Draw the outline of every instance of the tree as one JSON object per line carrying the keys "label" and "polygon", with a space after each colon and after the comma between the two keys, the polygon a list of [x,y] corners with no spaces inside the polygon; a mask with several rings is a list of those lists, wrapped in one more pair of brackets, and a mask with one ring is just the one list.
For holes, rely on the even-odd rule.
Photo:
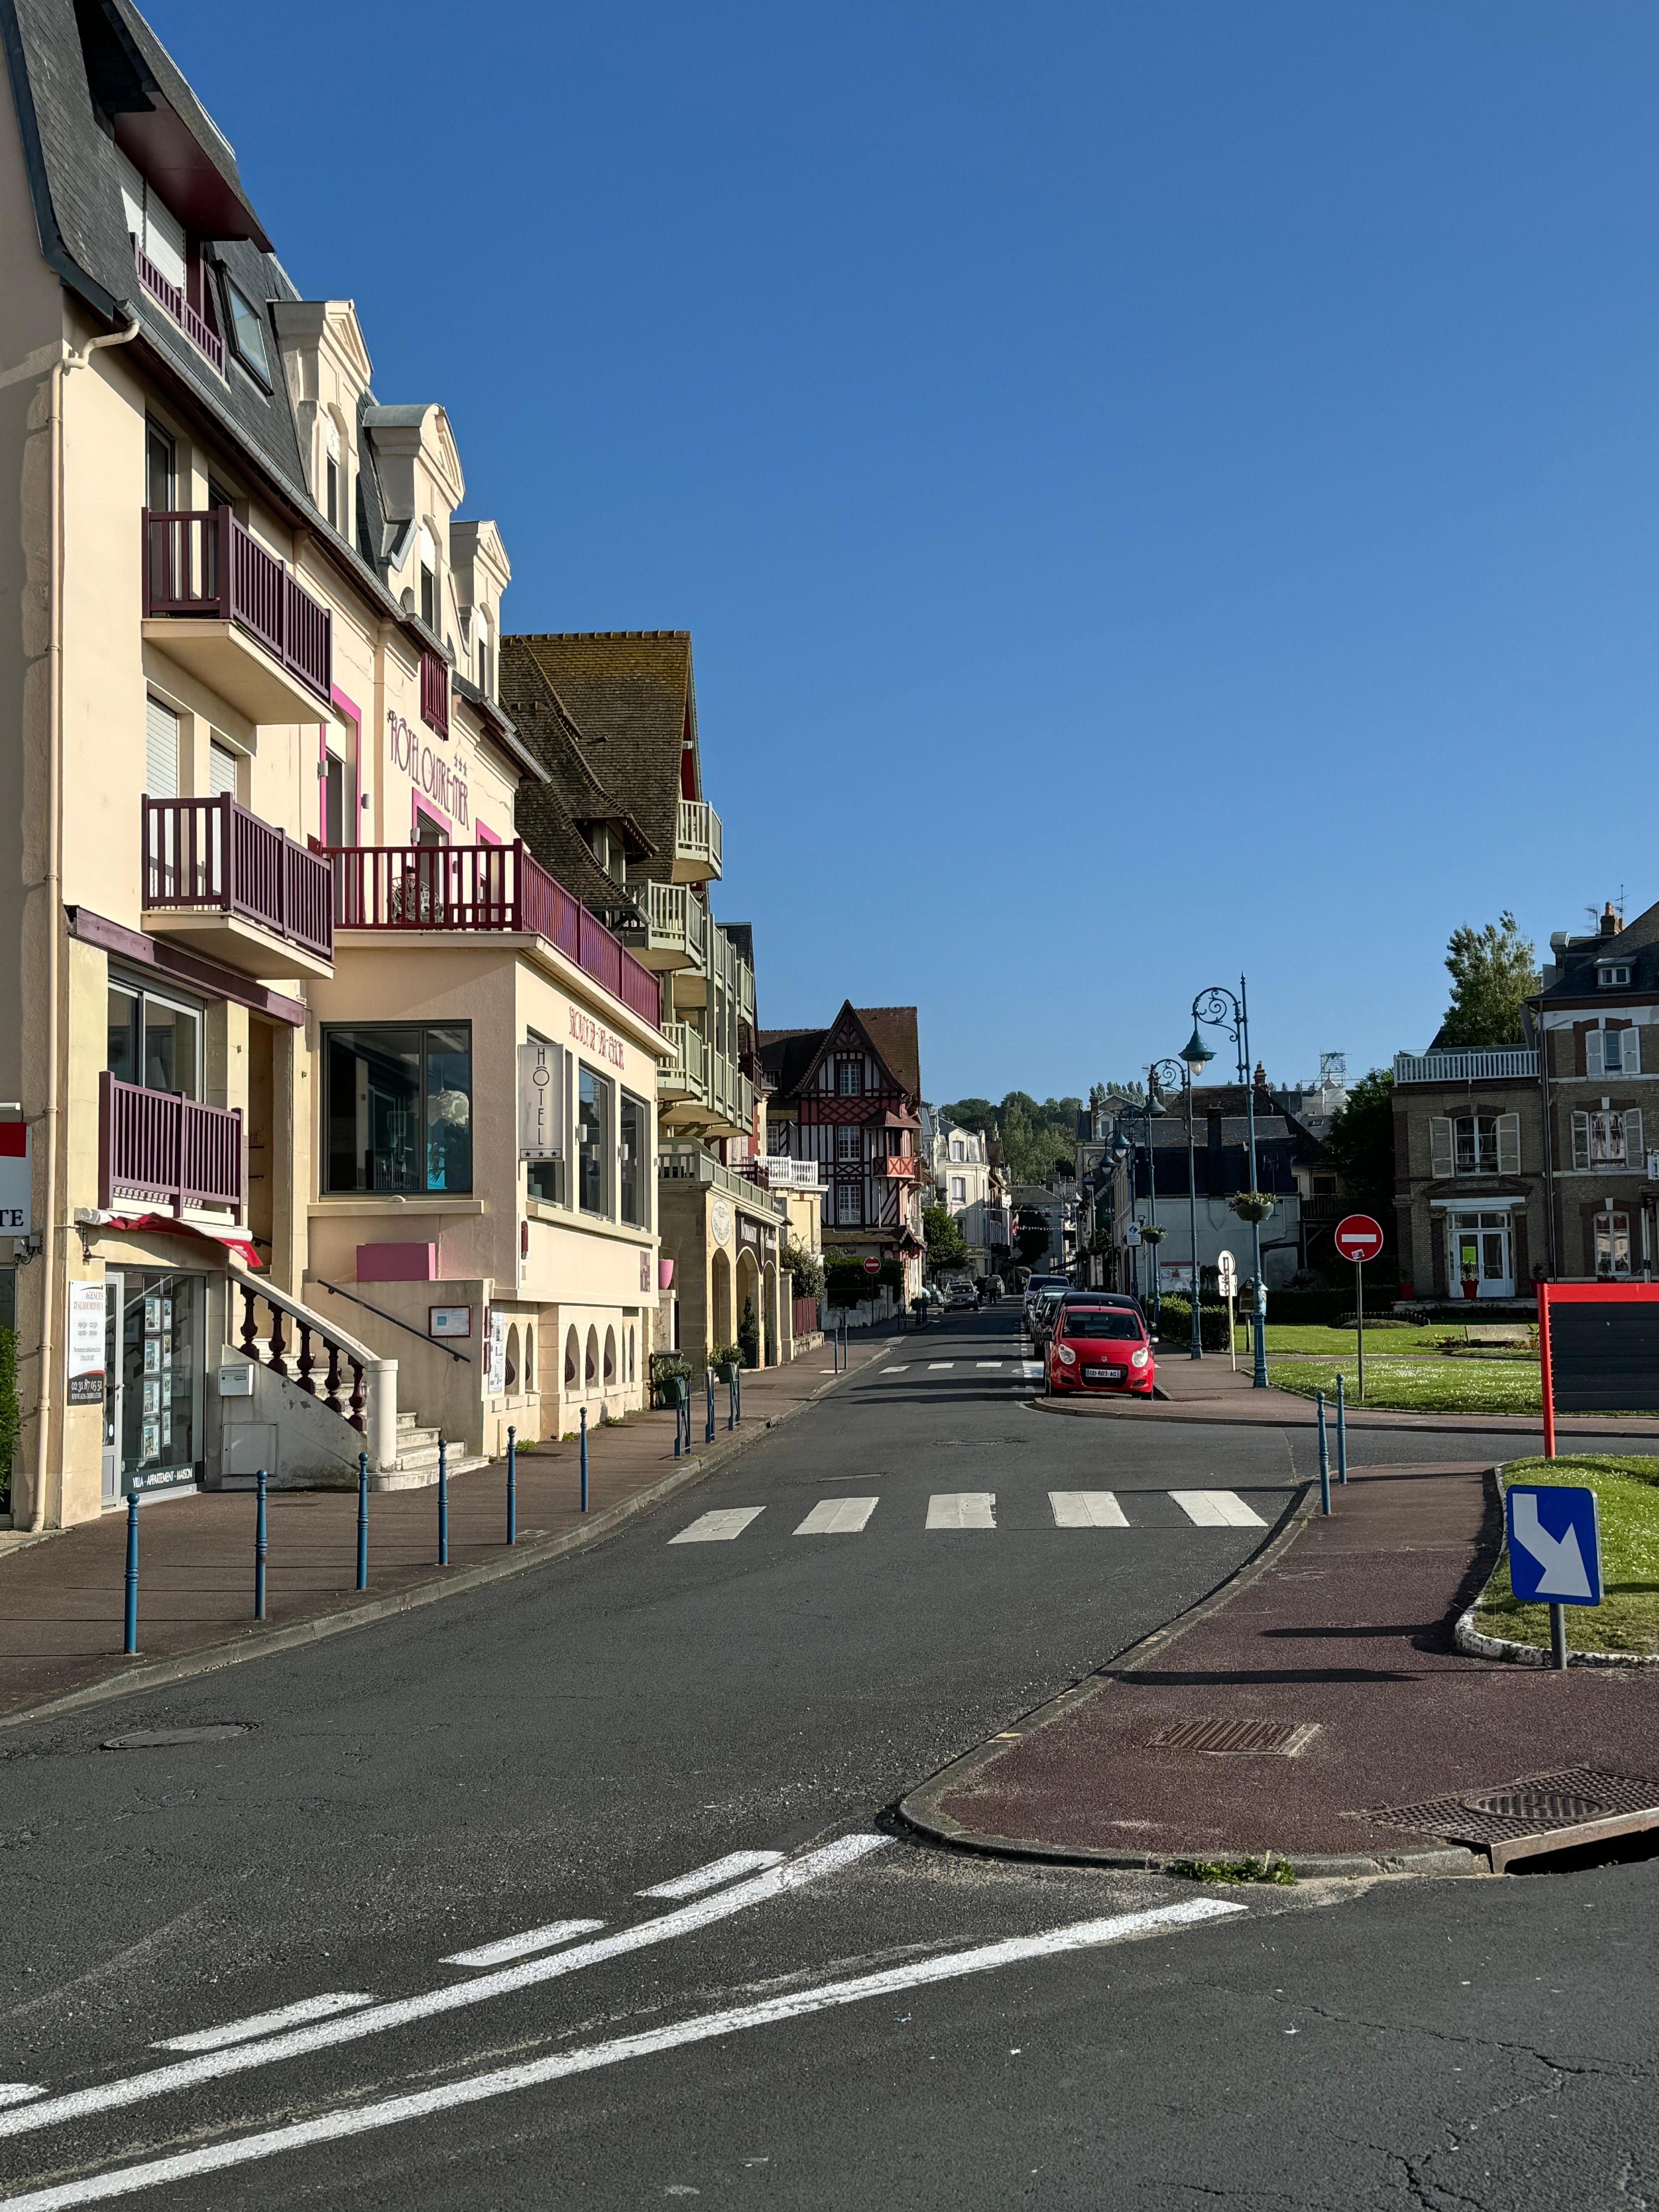
{"label": "tree", "polygon": [[1533,944],[1522,936],[1513,915],[1505,910],[1496,923],[1477,929],[1466,924],[1451,933],[1445,965],[1452,978],[1451,1002],[1436,1042],[1446,1048],[1500,1048],[1523,1043],[1522,1001],[1540,988]]}
{"label": "tree", "polygon": [[1395,1124],[1392,1099],[1393,1072],[1377,1067],[1352,1085],[1346,1103],[1334,1118],[1322,1149],[1322,1160],[1336,1172],[1357,1209],[1371,1214],[1383,1228],[1389,1245],[1394,1243],[1395,1173]]}
{"label": "tree", "polygon": [[927,1273],[933,1276],[950,1272],[964,1270],[968,1264],[968,1249],[960,1227],[955,1218],[943,1206],[931,1206],[923,1209],[922,1220]]}
{"label": "tree", "polygon": [[1018,1214],[1016,1235],[1016,1243],[1022,1262],[1030,1267],[1046,1254],[1049,1248],[1050,1231],[1047,1216],[1035,1208],[1021,1208]]}

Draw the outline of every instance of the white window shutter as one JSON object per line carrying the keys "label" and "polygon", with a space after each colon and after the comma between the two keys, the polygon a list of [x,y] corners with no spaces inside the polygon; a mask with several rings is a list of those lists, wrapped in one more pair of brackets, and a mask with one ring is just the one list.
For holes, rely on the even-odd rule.
{"label": "white window shutter", "polygon": [[1588,1030],[1585,1036],[1586,1075],[1599,1077],[1604,1073],[1604,1064],[1602,1031],[1598,1025]]}
{"label": "white window shutter", "polygon": [[1643,1115],[1639,1109],[1626,1110],[1623,1118],[1626,1164],[1632,1171],[1643,1171],[1646,1166],[1643,1139]]}
{"label": "white window shutter", "polygon": [[210,744],[210,790],[212,796],[228,795],[235,799],[237,782],[237,758],[233,751],[216,740]]}
{"label": "white window shutter", "polygon": [[176,799],[179,794],[179,718],[159,701],[146,695],[146,794],[154,799]]}
{"label": "white window shutter", "polygon": [[1513,1176],[1521,1173],[1520,1115],[1516,1112],[1499,1115],[1497,1118],[1498,1170],[1500,1175]]}
{"label": "white window shutter", "polygon": [[1431,1117],[1430,1122],[1431,1173],[1434,1177],[1449,1177],[1454,1172],[1453,1124],[1450,1117]]}
{"label": "white window shutter", "polygon": [[1588,1111],[1575,1111],[1571,1116],[1572,1164],[1575,1170],[1588,1169],[1589,1165],[1589,1129],[1590,1117]]}
{"label": "white window shutter", "polygon": [[1641,1073],[1641,1026],[1633,1021],[1625,1032],[1624,1073]]}

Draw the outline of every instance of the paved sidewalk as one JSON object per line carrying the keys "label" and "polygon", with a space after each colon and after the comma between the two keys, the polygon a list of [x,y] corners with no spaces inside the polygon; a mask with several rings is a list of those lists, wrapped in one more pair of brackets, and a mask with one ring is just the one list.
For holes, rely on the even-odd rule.
{"label": "paved sidewalk", "polygon": [[[516,1548],[505,1545],[505,1462],[455,1477],[448,1485],[449,1567],[436,1567],[436,1487],[370,1494],[369,1589],[356,1591],[356,1492],[272,1492],[268,1498],[267,1621],[252,1621],[255,1499],[248,1491],[158,1498],[140,1510],[139,1654],[122,1656],[126,1515],[117,1512],[41,1540],[13,1537],[0,1555],[0,1721],[113,1681],[161,1680],[360,1624],[516,1571],[607,1534],[624,1520],[714,1468],[836,1383],[828,1344],[787,1366],[751,1374],[743,1381],[743,1423],[727,1431],[726,1389],[716,1385],[717,1437],[704,1443],[704,1406],[694,1402],[692,1456],[674,1459],[672,1413],[654,1411],[589,1434],[589,1515],[580,1516],[578,1443],[536,1446],[518,1456]],[[850,1339],[848,1375],[890,1352],[890,1330]]]}
{"label": "paved sidewalk", "polygon": [[[1194,1613],[936,1777],[904,1802],[905,1814],[927,1831],[977,1848],[1142,1864],[1279,1853],[1310,1872],[1354,1871],[1415,1856],[1422,1870],[1471,1870],[1479,1862],[1445,1853],[1444,1826],[1401,1826],[1375,1818],[1375,1812],[1566,1767],[1588,1766],[1654,1783],[1659,1795],[1659,1670],[1575,1668],[1564,1674],[1466,1657],[1453,1644],[1454,1623],[1483,1584],[1499,1540],[1492,1488],[1480,1463],[1369,1468],[1336,1492],[1332,1517],[1290,1518],[1240,1578]],[[1153,1741],[1176,1724],[1247,1721],[1312,1730],[1292,1756],[1180,1748]]]}

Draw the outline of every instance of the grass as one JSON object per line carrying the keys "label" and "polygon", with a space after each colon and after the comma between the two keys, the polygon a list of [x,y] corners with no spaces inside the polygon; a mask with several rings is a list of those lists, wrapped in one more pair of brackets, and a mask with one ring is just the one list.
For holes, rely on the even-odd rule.
{"label": "grass", "polygon": [[[1269,1321],[1264,1332],[1267,1353],[1310,1353],[1337,1357],[1355,1348],[1354,1329],[1324,1326],[1276,1325]],[[1392,1353],[1435,1348],[1451,1331],[1449,1326],[1378,1325],[1368,1321],[1366,1333],[1368,1355],[1372,1346]],[[1238,1324],[1238,1350],[1242,1354],[1249,1350],[1251,1340],[1248,1325]]]}
{"label": "grass", "polygon": [[1279,1886],[1295,1886],[1297,1878],[1289,1863],[1269,1854],[1259,1860],[1252,1858],[1224,1861],[1181,1860],[1171,1862],[1165,1871],[1174,1876],[1203,1881],[1228,1884],[1265,1883]]}
{"label": "grass", "polygon": [[1539,1414],[1541,1406],[1537,1361],[1529,1359],[1376,1355],[1367,1347],[1365,1393],[1362,1401],[1357,1392],[1357,1361],[1350,1349],[1342,1358],[1317,1360],[1281,1358],[1273,1362],[1270,1378],[1273,1387],[1310,1398],[1321,1389],[1332,1396],[1337,1372],[1343,1374],[1347,1402],[1375,1410],[1440,1411]]}
{"label": "grass", "polygon": [[[1583,1455],[1508,1462],[1504,1480],[1587,1486],[1596,1493],[1602,1558],[1603,1602],[1600,1607],[1565,1607],[1568,1649],[1645,1655],[1659,1653],[1659,1458]],[[1506,1554],[1485,1591],[1474,1625],[1485,1633],[1544,1649],[1550,1644],[1548,1606],[1519,1604],[1511,1595]]]}

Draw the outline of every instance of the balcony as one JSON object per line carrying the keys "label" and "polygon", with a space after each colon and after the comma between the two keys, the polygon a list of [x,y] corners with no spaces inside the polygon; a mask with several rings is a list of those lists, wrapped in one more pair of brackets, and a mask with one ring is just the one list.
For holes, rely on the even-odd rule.
{"label": "balcony", "polygon": [[670,1021],[663,1024],[663,1033],[674,1048],[675,1059],[658,1065],[658,1097],[665,1105],[702,1093],[706,1082],[706,1050],[702,1035],[690,1025]]}
{"label": "balcony", "polygon": [[708,919],[705,907],[688,886],[653,881],[634,888],[645,915],[643,926],[626,928],[623,939],[645,966],[659,972],[702,968],[705,957]]}
{"label": "balcony", "polygon": [[191,305],[183,292],[167,279],[134,241],[137,275],[144,291],[161,306],[219,375],[224,375],[223,341]]}
{"label": "balcony", "polygon": [[222,794],[216,798],[141,800],[143,927],[152,934],[179,940],[263,981],[332,975],[332,890],[329,863]]}
{"label": "balcony", "polygon": [[672,879],[677,884],[703,883],[721,878],[721,826],[720,817],[707,802],[679,799]]}
{"label": "balcony", "polygon": [[1454,1049],[1417,1054],[1399,1052],[1395,1058],[1395,1084],[1454,1084],[1478,1081],[1518,1081],[1538,1077],[1538,1056],[1535,1050],[1520,1049],[1492,1050]]}
{"label": "balcony", "polygon": [[143,511],[143,635],[256,724],[316,720],[319,702],[329,704],[331,683],[331,616],[241,525],[229,507],[201,511]]}
{"label": "balcony", "polygon": [[516,842],[509,845],[335,848],[326,854],[334,872],[334,928],[386,933],[439,933],[525,934],[542,939],[654,1029],[659,1022],[660,994],[657,978]]}
{"label": "balcony", "polygon": [[187,1098],[125,1083],[106,1071],[100,1078],[100,1207],[106,1212],[135,1201],[147,1206],[168,1205],[181,1213],[188,1207],[226,1208],[239,1224],[244,1216],[243,1125],[240,1111],[224,1111]]}
{"label": "balcony", "polygon": [[717,1050],[709,1055],[711,1070],[708,1102],[718,1133],[744,1136],[753,1131],[754,1091],[751,1081],[739,1072],[734,1062]]}
{"label": "balcony", "polygon": [[740,1171],[748,1178],[775,1192],[786,1190],[805,1195],[821,1195],[823,1190],[820,1163],[815,1159],[799,1159],[786,1156],[770,1155],[763,1157],[752,1157],[739,1163]]}
{"label": "balcony", "polygon": [[917,1182],[931,1182],[931,1170],[925,1155],[890,1153],[872,1157],[868,1163],[868,1170],[872,1175],[897,1181]]}
{"label": "balcony", "polygon": [[781,1223],[786,1218],[783,1205],[759,1189],[756,1182],[716,1159],[701,1143],[685,1143],[665,1146],[658,1157],[658,1175],[662,1181],[713,1185],[741,1200],[751,1212],[769,1216]]}

